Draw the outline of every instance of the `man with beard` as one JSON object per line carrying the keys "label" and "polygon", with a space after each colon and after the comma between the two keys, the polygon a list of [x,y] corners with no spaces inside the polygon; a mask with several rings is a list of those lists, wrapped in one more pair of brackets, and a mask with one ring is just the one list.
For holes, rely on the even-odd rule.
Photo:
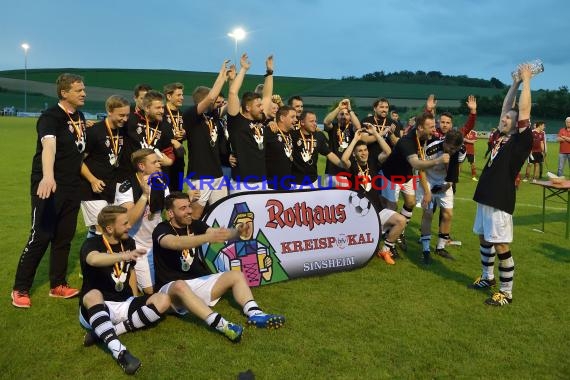
{"label": "man with beard", "polygon": [[[384,136],[383,136],[392,150],[401,136],[402,132],[398,124],[388,117],[389,108],[390,106],[389,101],[385,98],[378,98],[373,104],[373,115],[365,118],[361,120],[361,124],[368,123],[375,125],[378,131],[383,130]],[[377,156],[380,152],[378,149],[376,142],[372,136],[365,136],[364,140],[367,144],[371,144],[370,151],[371,156]]]}
{"label": "man with beard", "polygon": [[38,134],[35,153],[32,164],[31,187],[32,225],[29,238],[19,260],[11,296],[13,306],[21,308],[31,307],[30,291],[38,266],[49,245],[51,244],[49,277],[50,281],[49,297],[68,298],[76,296],[80,290],[69,287],[66,280],[67,264],[71,242],[75,233],[80,202],[79,188],[81,179],[80,174],[85,144],[85,118],[78,109],[84,105],[86,93],[82,77],[68,73],[59,75],[56,86],[59,104],[48,109],[38,118],[36,130]]}
{"label": "man with beard", "polygon": [[517,111],[513,107],[515,95],[521,82],[513,77],[513,83],[505,98],[500,121],[501,137],[496,141],[489,158],[482,172],[473,198],[477,203],[477,210],[473,230],[479,237],[482,268],[482,274],[469,286],[474,289],[487,289],[495,285],[494,271],[495,253],[499,259],[499,273],[500,285],[499,290],[484,302],[492,306],[504,306],[512,303],[512,293],[514,270],[514,263],[510,247],[513,237],[513,226],[512,215],[514,211],[516,199],[515,179],[528,156],[532,147],[532,133],[530,127],[531,97],[530,82],[532,75],[531,66],[523,63],[518,69],[523,84]]}
{"label": "man with beard", "polygon": [[[328,133],[328,140],[331,151],[340,157],[348,146],[352,139],[356,130],[360,129],[360,122],[351,107],[350,99],[343,99],[338,104],[325,118],[323,121],[325,131]],[[327,185],[338,186],[337,176],[342,170],[327,160],[325,172],[329,178],[326,181]]]}
{"label": "man with beard", "polygon": [[275,190],[287,190],[291,187],[285,181],[291,178],[293,154],[293,146],[292,139],[290,134],[296,122],[296,112],[291,106],[281,106],[276,115],[277,133],[268,128],[266,129],[265,142],[267,177],[268,187]]}
{"label": "man with beard", "polygon": [[133,267],[137,259],[144,254],[144,250],[136,249],[134,240],[128,234],[130,226],[125,208],[118,206],[105,206],[98,216],[98,224],[102,231],[102,235],[87,239],[81,248],[80,259],[83,278],[83,284],[80,295],[80,308],[79,319],[82,326],[89,330],[84,337],[84,346],[92,346],[98,339],[104,343],[123,370],[130,375],[134,374],[141,365],[140,360],[132,355],[117,337],[121,334],[152,326],[159,322],[163,313],[171,306],[169,296],[162,294],[155,294],[151,296],[133,297],[138,294]]}
{"label": "man with beard", "polygon": [[240,70],[234,79],[230,77],[231,82],[228,95],[227,118],[230,141],[234,154],[237,160],[237,166],[232,168],[232,177],[230,193],[237,193],[245,191],[258,191],[268,188],[265,179],[266,171],[264,137],[265,127],[262,122],[264,118],[261,95],[251,92],[246,92],[242,95],[241,106],[238,93],[246,73],[251,65],[245,52],[240,59]]}
{"label": "man with beard", "polygon": [[172,308],[177,314],[184,315],[190,312],[205,321],[207,325],[216,330],[234,342],[239,341],[244,327],[227,321],[218,313],[211,309],[225,293],[231,290],[235,300],[239,304],[247,318],[247,323],[256,327],[269,328],[278,328],[286,321],[282,315],[267,314],[262,311],[254,299],[242,271],[230,271],[211,274],[200,255],[194,249],[205,243],[222,243],[236,237],[249,226],[242,224],[238,229],[212,228],[201,221],[193,220],[191,206],[187,194],[174,192],[164,200],[168,221],[161,222],[153,232],[153,245],[156,270],[156,291],[170,296],[172,300]]}
{"label": "man with beard", "polygon": [[324,156],[333,164],[341,168],[344,167],[340,159],[335,153],[331,151],[326,138],[322,132],[317,130],[317,117],[315,113],[310,111],[303,111],[301,118],[300,129],[296,130],[291,133],[293,148],[293,165],[292,170],[293,182],[297,189],[315,189],[319,188],[317,166],[319,154]]}
{"label": "man with beard", "polygon": [[170,127],[173,139],[181,146],[174,150],[174,162],[167,170],[169,181],[169,189],[172,191],[181,191],[184,183],[180,180],[183,176],[185,171],[185,151],[183,145],[186,135],[183,118],[180,109],[182,107],[184,98],[184,84],[176,82],[165,85],[163,90],[166,98],[165,113],[163,119],[166,127]]}
{"label": "man with beard", "polygon": [[[344,164],[350,171],[350,180],[353,185],[351,189],[357,192],[361,196],[365,196],[374,207],[379,216],[381,228],[384,238],[384,245],[377,253],[378,257],[383,259],[388,265],[395,265],[393,258],[398,256],[397,249],[395,245],[396,240],[400,235],[405,227],[406,223],[405,217],[395,211],[383,207],[380,197],[376,189],[374,189],[374,173],[377,172],[377,166],[386,160],[391,153],[391,149],[373,124],[367,124],[366,132],[362,129],[356,130],[355,135],[350,144],[344,152],[342,158]],[[369,133],[376,139],[381,151],[378,157],[374,157],[370,156],[368,146],[362,139],[363,133]]]}
{"label": "man with beard", "polygon": [[132,153],[137,150],[146,148],[154,150],[158,156],[162,166],[171,166],[173,163],[174,153],[173,148],[180,148],[181,144],[174,140],[172,130],[163,122],[164,114],[164,97],[159,91],[149,90],[144,96],[142,100],[142,109],[135,113],[127,122],[127,142],[125,145],[125,154],[129,154],[121,165],[130,169],[130,171],[124,173],[124,177],[128,178],[133,172],[129,162]]}
{"label": "man with beard", "polygon": [[86,131],[87,138],[86,153],[81,170],[82,179],[81,186],[82,199],[81,209],[85,223],[89,230],[88,237],[95,235],[97,223],[97,217],[102,208],[114,202],[119,165],[123,151],[125,131],[123,127],[129,117],[129,100],[114,94],[106,100],[106,107],[107,115],[105,119],[95,124]]}
{"label": "man with beard", "polygon": [[195,89],[192,94],[194,105],[185,111],[183,117],[188,139],[189,161],[187,178],[191,180],[191,190],[199,190],[199,198],[193,206],[193,219],[200,219],[206,204],[212,204],[228,195],[227,187],[223,182],[223,176],[220,159],[220,144],[223,140],[224,131],[220,129],[217,120],[217,110],[214,104],[226,80],[228,70],[227,65],[229,61],[224,61],[212,88],[200,86]]}

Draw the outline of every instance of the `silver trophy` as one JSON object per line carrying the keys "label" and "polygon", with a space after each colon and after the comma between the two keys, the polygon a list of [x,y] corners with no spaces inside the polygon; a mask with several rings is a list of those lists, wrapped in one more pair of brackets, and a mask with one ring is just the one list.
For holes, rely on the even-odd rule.
{"label": "silver trophy", "polygon": [[[544,67],[543,63],[541,59],[537,59],[532,61],[523,63],[524,64],[528,64],[531,68],[532,76],[534,76],[544,71]],[[517,66],[516,70],[511,73],[512,77],[517,81],[521,81],[522,80],[520,76],[520,68],[521,64]]]}

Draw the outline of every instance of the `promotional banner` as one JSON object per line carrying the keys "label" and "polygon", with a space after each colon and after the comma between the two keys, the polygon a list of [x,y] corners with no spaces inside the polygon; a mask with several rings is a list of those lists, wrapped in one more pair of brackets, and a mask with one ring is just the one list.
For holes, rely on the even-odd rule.
{"label": "promotional banner", "polygon": [[376,252],[380,237],[379,215],[365,197],[361,198],[355,191],[335,189],[289,192],[259,192],[232,195],[216,204],[205,218],[205,222],[212,227],[230,227],[243,226],[242,234],[236,240],[223,243],[205,244],[201,247],[204,258],[213,272],[239,270],[244,273],[250,286],[258,286],[290,279],[358,268],[364,266]]}

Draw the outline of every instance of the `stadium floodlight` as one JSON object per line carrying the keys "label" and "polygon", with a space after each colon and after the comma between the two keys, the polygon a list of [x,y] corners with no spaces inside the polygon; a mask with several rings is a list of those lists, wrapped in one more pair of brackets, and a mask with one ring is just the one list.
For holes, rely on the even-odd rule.
{"label": "stadium floodlight", "polygon": [[235,43],[234,58],[234,62],[237,67],[238,59],[238,41],[242,40],[246,37],[246,33],[244,29],[240,27],[239,27],[237,28],[236,28],[231,32],[227,34],[230,37],[234,39]]}
{"label": "stadium floodlight", "polygon": [[25,61],[24,64],[24,112],[27,112],[27,56],[30,45],[24,42],[21,46],[24,50]]}

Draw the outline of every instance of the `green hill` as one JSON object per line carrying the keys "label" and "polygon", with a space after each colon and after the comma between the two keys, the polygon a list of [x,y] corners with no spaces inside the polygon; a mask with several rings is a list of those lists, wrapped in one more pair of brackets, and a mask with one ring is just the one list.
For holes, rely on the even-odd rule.
{"label": "green hill", "polygon": [[[275,92],[287,98],[291,95],[333,97],[349,96],[354,97],[376,97],[381,96],[398,99],[422,99],[431,93],[436,93],[439,99],[461,99],[470,94],[486,96],[491,96],[502,92],[498,89],[449,86],[441,86],[406,84],[327,79],[291,77],[283,77],[276,75],[275,80]],[[122,69],[80,69],[62,68],[60,69],[34,69],[27,72],[28,80],[43,82],[54,83],[58,75],[63,72],[69,72],[84,76],[87,84],[91,86],[130,90],[138,83],[148,83],[156,88],[161,88],[164,84],[176,81],[184,83],[187,88],[191,89],[199,85],[207,85],[213,83],[217,74],[213,73],[185,71],[162,70]],[[263,82],[263,75],[246,75],[243,88],[252,89],[258,84]],[[11,70],[9,71],[0,71],[0,77],[23,79],[23,70]]]}

